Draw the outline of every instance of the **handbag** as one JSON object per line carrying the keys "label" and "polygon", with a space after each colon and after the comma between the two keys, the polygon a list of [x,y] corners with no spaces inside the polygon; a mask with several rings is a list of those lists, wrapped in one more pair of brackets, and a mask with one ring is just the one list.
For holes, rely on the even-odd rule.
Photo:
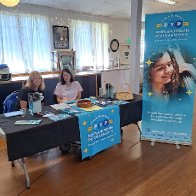
{"label": "handbag", "polygon": [[132,100],[133,98],[133,94],[130,87],[127,83],[123,83],[122,85],[127,85],[129,89],[127,90],[129,91],[121,91],[117,90],[116,95],[116,99],[119,100],[126,100],[124,101],[128,100]]}

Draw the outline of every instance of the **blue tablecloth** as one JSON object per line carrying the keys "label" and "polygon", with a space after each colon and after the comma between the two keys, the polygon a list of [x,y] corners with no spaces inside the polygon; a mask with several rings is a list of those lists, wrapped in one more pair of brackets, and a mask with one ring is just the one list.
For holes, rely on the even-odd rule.
{"label": "blue tablecloth", "polygon": [[91,112],[83,112],[76,114],[78,116],[80,133],[81,144],[82,158],[83,159],[87,157],[90,157],[101,151],[121,142],[120,131],[120,123],[119,106],[113,105],[112,106],[108,106],[103,108],[102,109]]}

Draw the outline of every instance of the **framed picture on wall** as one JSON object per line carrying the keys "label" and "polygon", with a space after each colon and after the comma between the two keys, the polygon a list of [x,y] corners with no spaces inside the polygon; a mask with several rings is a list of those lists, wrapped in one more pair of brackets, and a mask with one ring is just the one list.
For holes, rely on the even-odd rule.
{"label": "framed picture on wall", "polygon": [[64,26],[53,26],[53,37],[54,45],[54,49],[69,49],[69,31],[68,27]]}

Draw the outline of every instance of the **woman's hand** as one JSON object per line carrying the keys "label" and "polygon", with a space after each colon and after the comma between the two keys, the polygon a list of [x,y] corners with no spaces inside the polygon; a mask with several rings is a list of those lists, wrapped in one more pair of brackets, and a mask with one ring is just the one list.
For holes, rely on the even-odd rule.
{"label": "woman's hand", "polygon": [[57,102],[59,103],[63,103],[68,101],[70,100],[64,97],[60,96],[57,95]]}
{"label": "woman's hand", "polygon": [[27,107],[27,101],[21,100],[20,101],[20,108],[22,109],[26,109]]}

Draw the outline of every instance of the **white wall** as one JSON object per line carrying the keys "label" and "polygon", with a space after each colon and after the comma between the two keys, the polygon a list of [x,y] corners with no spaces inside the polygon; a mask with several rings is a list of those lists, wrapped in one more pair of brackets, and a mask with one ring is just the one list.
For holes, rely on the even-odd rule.
{"label": "white wall", "polygon": [[[19,5],[13,8],[8,8],[4,6],[0,5],[0,10],[3,11],[20,12],[24,13],[37,14],[48,16],[50,21],[51,26],[50,35],[51,33],[51,38],[53,38],[52,29],[52,25],[55,25],[70,26],[69,23],[70,19],[77,19],[91,21],[104,22],[108,24],[109,24],[109,32],[110,30],[109,37],[109,41],[110,41],[115,38],[119,40],[119,43],[125,43],[127,37],[131,37],[129,35],[129,20],[123,19],[115,19],[107,17],[95,16],[88,14],[84,14],[71,11],[67,11],[59,9],[51,8],[42,6],[38,6],[23,4],[19,4]],[[110,52],[110,58],[116,59],[116,57],[119,57],[119,51],[115,52]],[[72,49],[72,44],[70,41],[70,49]],[[51,48],[53,49],[53,41],[51,44]],[[108,49],[109,47],[109,42],[108,44]]]}
{"label": "white wall", "polygon": [[[14,8],[8,8],[4,6],[0,5],[0,10],[3,11],[7,11],[34,14],[38,14],[46,16],[48,16],[50,21],[51,27],[50,31],[51,39],[52,41],[53,39],[52,29],[52,25],[55,25],[70,26],[69,23],[70,19],[77,19],[91,21],[104,22],[108,24],[109,26],[109,42],[113,39],[118,39],[120,44],[121,43],[125,43],[128,37],[130,37],[130,20],[124,19],[120,19],[107,17],[95,16],[92,15],[79,13],[71,11],[67,11],[59,9],[52,8],[41,6],[28,5],[22,4],[24,5],[20,4]],[[119,55],[119,50],[116,52],[111,52],[109,53],[110,59],[115,59],[120,56]],[[72,49],[72,44],[70,41],[70,49]],[[51,47],[53,51],[53,40],[51,46]],[[143,71],[144,70],[141,70],[141,76]],[[116,60],[114,63],[117,64]],[[109,43],[108,43],[108,49],[109,47]],[[142,77],[140,80],[142,81]]]}

